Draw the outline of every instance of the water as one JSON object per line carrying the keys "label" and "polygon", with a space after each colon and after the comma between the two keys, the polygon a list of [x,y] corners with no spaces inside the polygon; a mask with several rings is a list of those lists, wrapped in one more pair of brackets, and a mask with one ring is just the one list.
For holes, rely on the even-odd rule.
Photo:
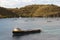
{"label": "water", "polygon": [[[5,19],[0,19],[0,40],[60,40],[60,18],[7,18]],[[13,28],[16,28],[14,27],[18,27],[22,29],[22,30],[26,30],[37,29],[41,29],[43,31],[41,33],[33,34],[23,36],[17,37],[12,37],[12,32]]]}

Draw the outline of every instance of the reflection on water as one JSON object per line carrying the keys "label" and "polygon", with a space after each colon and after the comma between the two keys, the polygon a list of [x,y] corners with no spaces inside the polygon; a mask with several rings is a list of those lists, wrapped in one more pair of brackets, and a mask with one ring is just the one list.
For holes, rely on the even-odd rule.
{"label": "reflection on water", "polygon": [[14,40],[19,40],[21,36],[16,36],[11,38]]}
{"label": "reflection on water", "polygon": [[[7,18],[5,19],[0,19],[0,40],[60,40],[60,18]],[[14,37],[12,36],[12,32],[13,28],[16,28],[14,27],[18,27],[22,29],[22,30],[26,30],[37,29],[41,29],[43,31],[41,33],[33,34],[26,35],[18,37]],[[52,22],[47,22],[47,21],[51,21]]]}

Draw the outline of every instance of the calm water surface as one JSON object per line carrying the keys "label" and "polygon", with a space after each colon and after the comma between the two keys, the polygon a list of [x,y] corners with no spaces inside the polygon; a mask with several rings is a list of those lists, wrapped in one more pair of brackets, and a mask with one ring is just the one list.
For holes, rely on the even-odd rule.
{"label": "calm water surface", "polygon": [[[60,18],[7,18],[5,19],[0,19],[0,40],[60,40]],[[22,29],[22,30],[26,30],[37,29],[41,29],[43,31],[41,33],[33,34],[23,36],[17,37],[12,37],[12,32],[13,28],[16,28],[14,27],[18,27]]]}

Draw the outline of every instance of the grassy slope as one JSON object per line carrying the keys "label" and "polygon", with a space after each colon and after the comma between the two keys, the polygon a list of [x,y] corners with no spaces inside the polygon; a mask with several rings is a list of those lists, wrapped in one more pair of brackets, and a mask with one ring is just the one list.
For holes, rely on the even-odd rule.
{"label": "grassy slope", "polygon": [[17,16],[26,17],[58,17],[56,16],[60,17],[60,7],[55,5],[29,5],[24,7],[18,8],[12,8],[8,9],[1,7],[0,8],[0,18],[3,17],[1,18],[6,17],[19,17]]}
{"label": "grassy slope", "polygon": [[15,8],[15,12],[20,16],[25,17],[51,17],[55,16],[56,18],[57,14],[60,18],[60,7],[59,7],[55,5],[30,5],[20,8],[18,8],[18,12]]}

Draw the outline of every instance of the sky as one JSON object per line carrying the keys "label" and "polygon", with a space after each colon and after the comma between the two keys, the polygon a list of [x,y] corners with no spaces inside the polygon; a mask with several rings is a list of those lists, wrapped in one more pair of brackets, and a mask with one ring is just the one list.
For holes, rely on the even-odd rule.
{"label": "sky", "polygon": [[59,5],[60,7],[60,0],[0,0],[0,5],[1,7],[12,8],[20,7],[28,5],[37,4],[50,4]]}

